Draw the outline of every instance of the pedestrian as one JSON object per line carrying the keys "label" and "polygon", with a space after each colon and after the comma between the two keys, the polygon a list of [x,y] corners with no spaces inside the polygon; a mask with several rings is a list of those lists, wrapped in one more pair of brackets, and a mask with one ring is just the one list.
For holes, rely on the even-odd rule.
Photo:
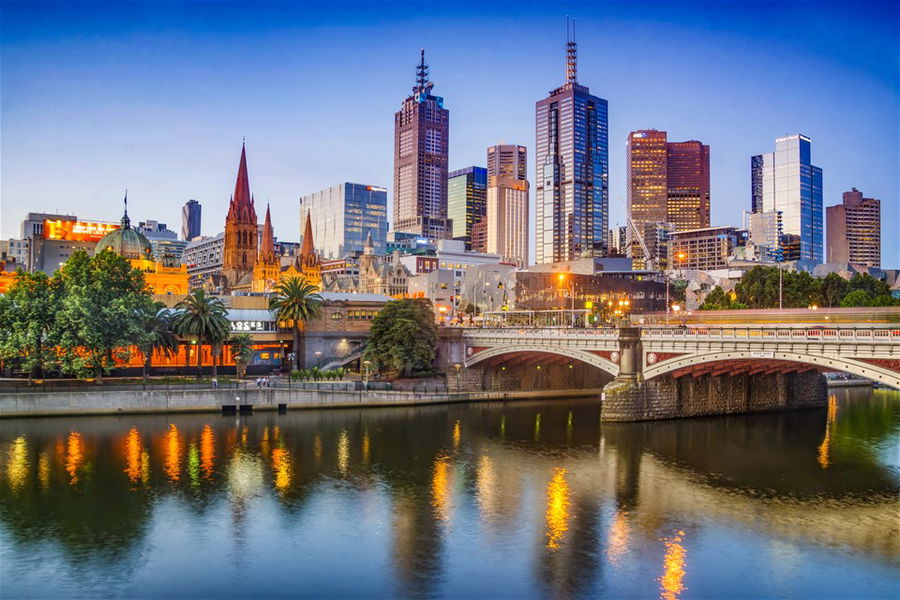
{"label": "pedestrian", "polygon": [[218,381],[216,377],[213,377],[211,380],[212,385],[213,389],[218,389]]}

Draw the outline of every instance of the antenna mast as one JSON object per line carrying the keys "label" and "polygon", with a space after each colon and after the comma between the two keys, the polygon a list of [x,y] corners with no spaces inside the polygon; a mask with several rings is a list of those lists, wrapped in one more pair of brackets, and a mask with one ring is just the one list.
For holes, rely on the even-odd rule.
{"label": "antenna mast", "polygon": [[567,83],[573,84],[577,83],[577,44],[575,40],[575,19],[567,16],[567,32],[566,55],[566,79]]}

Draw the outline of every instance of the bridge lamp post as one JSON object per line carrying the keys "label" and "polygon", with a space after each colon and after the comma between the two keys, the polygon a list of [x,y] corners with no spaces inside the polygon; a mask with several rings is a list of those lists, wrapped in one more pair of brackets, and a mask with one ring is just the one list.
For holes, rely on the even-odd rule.
{"label": "bridge lamp post", "polygon": [[[574,292],[574,279],[570,277],[570,284],[571,312],[571,317],[570,326],[574,328],[575,324],[575,320],[574,305],[575,301]],[[558,278],[561,285],[565,282],[567,276],[563,273],[559,273]]]}
{"label": "bridge lamp post", "polygon": [[372,362],[368,360],[363,361],[364,371],[363,380],[365,389],[368,390],[369,378],[369,369]]}

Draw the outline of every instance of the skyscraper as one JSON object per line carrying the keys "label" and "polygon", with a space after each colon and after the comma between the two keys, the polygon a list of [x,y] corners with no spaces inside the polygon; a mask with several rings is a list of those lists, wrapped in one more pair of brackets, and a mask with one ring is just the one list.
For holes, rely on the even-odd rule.
{"label": "skyscraper", "polygon": [[388,227],[387,218],[387,193],[384,187],[346,182],[300,197],[300,215],[310,214],[318,252],[322,257],[330,259],[344,258],[352,253],[363,251],[367,235],[371,233],[375,251],[380,254],[384,254]]}
{"label": "skyscraper", "polygon": [[504,262],[512,263],[521,268],[527,266],[529,261],[528,235],[530,231],[528,209],[529,183],[526,178],[527,168],[527,152],[524,146],[506,145],[496,145],[488,148],[488,177],[485,252],[493,254],[499,254]]}
{"label": "skyscraper", "polygon": [[484,218],[487,189],[487,170],[483,167],[472,166],[449,173],[448,177],[447,192],[448,215],[452,222],[452,238],[466,242],[466,249],[471,249],[471,227]]}
{"label": "skyscraper", "polygon": [[451,224],[447,215],[447,195],[449,111],[443,107],[443,98],[430,94],[434,83],[428,81],[428,66],[424,60],[424,49],[422,49],[420,63],[417,68],[417,80],[411,95],[405,99],[401,108],[395,115],[394,140],[394,215],[393,226],[395,231],[423,236],[429,239],[449,239],[451,235]]}
{"label": "skyscraper", "polygon": [[250,285],[258,251],[258,225],[254,205],[254,200],[250,193],[245,146],[242,145],[242,149],[234,193],[231,198],[225,226],[222,273],[225,279],[224,289]]}
{"label": "skyscraper", "polygon": [[[664,228],[678,231],[704,228],[709,227],[710,210],[709,147],[698,141],[668,142],[666,131],[642,130],[629,133],[626,147],[627,181],[627,206],[628,216],[638,231],[643,231],[650,225],[657,223],[667,224]],[[659,259],[659,256],[643,257],[643,249],[633,230],[629,227],[627,249],[628,255],[641,264],[645,258]]]}
{"label": "skyscraper", "polygon": [[182,222],[181,235],[183,240],[188,241],[200,235],[201,227],[201,205],[197,200],[191,199],[183,206],[182,213]]}
{"label": "skyscraper", "polygon": [[854,189],[843,193],[843,203],[826,208],[827,242],[826,263],[852,263],[876,267],[880,267],[880,199],[864,198],[860,190]]}
{"label": "skyscraper", "polygon": [[776,139],[776,152],[753,156],[751,160],[751,199],[754,212],[782,211],[783,234],[799,236],[800,258],[823,262],[823,227],[822,170],[811,164],[811,139],[801,134],[796,134]]}
{"label": "skyscraper", "polygon": [[545,263],[576,259],[583,255],[604,256],[608,217],[608,105],[606,100],[590,94],[589,88],[577,83],[577,47],[572,34],[566,44],[566,83],[550,92],[548,97],[536,102],[536,263]]}

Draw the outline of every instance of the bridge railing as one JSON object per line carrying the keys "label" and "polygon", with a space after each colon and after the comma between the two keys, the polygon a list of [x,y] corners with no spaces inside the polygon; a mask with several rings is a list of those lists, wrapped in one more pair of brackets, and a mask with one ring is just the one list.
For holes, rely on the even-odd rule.
{"label": "bridge railing", "polygon": [[644,339],[681,339],[685,340],[704,339],[734,339],[758,341],[786,341],[805,340],[829,342],[861,341],[886,342],[900,341],[900,328],[894,327],[826,328],[817,327],[811,328],[752,328],[730,327],[661,327],[643,328],[640,333]]}
{"label": "bridge railing", "polygon": [[594,338],[598,337],[611,338],[617,338],[619,329],[613,328],[543,327],[516,327],[506,326],[500,327],[466,328],[463,334],[469,336],[498,336],[509,337],[528,336],[551,337],[585,337]]}

